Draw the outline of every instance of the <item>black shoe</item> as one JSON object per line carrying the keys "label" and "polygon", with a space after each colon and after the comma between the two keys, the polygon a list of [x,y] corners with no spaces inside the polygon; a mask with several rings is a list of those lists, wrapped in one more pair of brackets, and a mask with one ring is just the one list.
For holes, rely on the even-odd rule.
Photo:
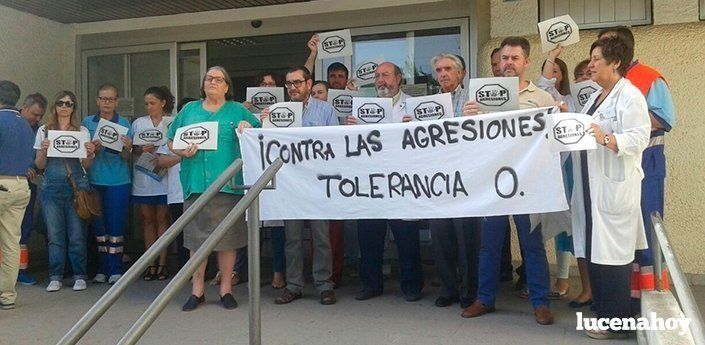
{"label": "black shoe", "polygon": [[195,295],[191,295],[186,302],[182,307],[182,311],[191,311],[197,308],[197,306],[205,301],[205,299],[204,295],[197,297]]}
{"label": "black shoe", "polygon": [[458,297],[452,296],[454,297],[443,296],[441,296],[436,299],[434,304],[438,307],[446,307],[451,305],[459,301]]}
{"label": "black shoe", "polygon": [[320,303],[323,305],[331,305],[336,303],[336,299],[335,294],[333,290],[325,290],[327,291],[323,291],[320,295]]}
{"label": "black shoe", "polygon": [[231,293],[227,293],[221,297],[221,303],[224,308],[229,310],[234,309],[237,307],[237,303]]}
{"label": "black shoe", "polygon": [[374,297],[379,296],[383,293],[381,292],[374,292],[369,290],[363,289],[364,290],[360,290],[356,295],[354,299],[362,301],[363,300],[367,300]]}
{"label": "black shoe", "polygon": [[406,301],[409,302],[414,302],[422,299],[422,294],[419,290],[418,292],[414,292],[406,293],[404,295]]}
{"label": "black shoe", "polygon": [[570,308],[581,308],[585,306],[592,305],[592,300],[584,301],[585,302],[575,301],[576,300],[572,301],[568,304]]}

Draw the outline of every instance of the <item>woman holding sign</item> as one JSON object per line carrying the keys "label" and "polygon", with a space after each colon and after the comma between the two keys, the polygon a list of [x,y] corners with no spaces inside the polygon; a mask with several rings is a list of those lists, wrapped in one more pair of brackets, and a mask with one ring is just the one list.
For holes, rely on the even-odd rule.
{"label": "woman holding sign", "polygon": [[[646,102],[641,92],[624,77],[633,57],[633,47],[620,38],[604,38],[592,43],[590,65],[591,77],[602,89],[592,94],[583,111],[593,117],[594,121],[589,130],[599,145],[595,150],[577,152],[572,155],[575,179],[571,203],[575,256],[587,259],[593,298],[593,306],[598,318],[631,318],[630,301],[631,268],[635,249],[647,248],[640,207],[641,180],[643,176],[641,165],[642,153],[649,141],[650,121]],[[619,333],[615,330],[587,330],[588,336],[598,339],[626,337],[627,333]]]}
{"label": "woman holding sign", "polygon": [[128,162],[131,156],[132,146],[130,123],[116,112],[119,94],[117,87],[111,84],[104,84],[98,88],[97,104],[99,108],[99,113],[85,118],[82,123],[90,132],[93,142],[96,146],[96,156],[94,164],[89,175],[90,182],[93,188],[99,192],[102,204],[102,215],[91,223],[89,228],[96,239],[99,258],[99,265],[98,272],[92,281],[96,283],[114,283],[121,278],[123,271],[123,254],[124,228],[127,221],[131,183],[130,171]]}
{"label": "woman holding sign", "polygon": [[[170,114],[174,107],[174,97],[166,86],[148,88],[144,95],[145,108],[148,114],[135,120],[132,124],[135,142],[133,153],[133,173],[132,196],[133,203],[139,205],[143,225],[145,249],[149,248],[169,227],[169,209],[167,205],[167,187],[166,170],[156,167],[157,154],[156,149],[165,142],[165,134],[172,118],[164,116]],[[167,252],[165,251],[160,254],[157,264],[149,267],[143,276],[143,280],[163,280],[168,277],[166,267]]]}
{"label": "woman holding sign", "polygon": [[84,221],[79,218],[73,203],[74,192],[69,179],[69,172],[79,188],[88,190],[89,184],[86,171],[91,165],[95,156],[95,147],[89,140],[84,144],[87,154],[86,158],[72,158],[48,157],[48,151],[51,144],[49,138],[49,131],[69,131],[84,132],[88,138],[88,129],[80,125],[76,110],[76,97],[71,91],[61,91],[55,96],[49,119],[46,125],[41,126],[37,133],[34,148],[36,152],[35,163],[38,169],[44,169],[44,178],[41,188],[40,198],[42,207],[42,213],[47,227],[47,231],[50,271],[50,282],[46,289],[49,293],[61,290],[63,277],[65,271],[66,257],[70,262],[74,278],[73,291],[80,291],[85,289],[87,276],[86,263],[86,230]]}
{"label": "woman holding sign", "polygon": [[[232,162],[241,157],[238,133],[245,128],[262,126],[260,121],[241,104],[233,101],[233,84],[226,70],[218,65],[209,69],[203,79],[201,86],[202,100],[188,103],[181,111],[174,121],[167,134],[169,148],[182,158],[180,173],[184,197],[184,209],[188,209],[195,201],[227,168]],[[227,183],[221,190],[184,230],[184,246],[194,254],[241,198],[244,191],[234,189]],[[220,272],[232,272],[236,257],[235,250],[247,245],[247,229],[243,216],[225,234],[214,249],[217,253],[218,263]],[[203,262],[192,277],[192,293],[182,308],[183,311],[191,311],[205,301],[204,290],[204,277],[206,262]],[[232,275],[222,273],[220,284],[220,300],[224,308],[233,309],[238,306],[232,295]],[[208,147],[215,147],[215,149],[202,149],[188,138],[199,134],[201,146]],[[217,138],[208,137],[206,128],[217,126]],[[235,175],[235,185],[243,185],[242,173]],[[191,129],[198,126],[201,130]]]}

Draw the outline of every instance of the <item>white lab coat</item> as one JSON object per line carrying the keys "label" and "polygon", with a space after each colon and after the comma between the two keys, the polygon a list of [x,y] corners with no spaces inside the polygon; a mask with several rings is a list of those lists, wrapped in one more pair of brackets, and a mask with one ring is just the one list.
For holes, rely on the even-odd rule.
{"label": "white lab coat", "polygon": [[[594,113],[593,118],[605,134],[613,134],[617,144],[618,152],[616,153],[600,145],[594,150],[587,150],[587,157],[592,219],[591,263],[605,265],[626,265],[633,261],[635,249],[646,249],[647,245],[640,206],[641,192],[641,181],[644,175],[641,166],[642,153],[648,144],[650,132],[650,119],[644,95],[626,79],[622,78]],[[583,192],[580,153],[575,151],[572,155],[573,162],[574,182],[571,202],[573,235],[575,256],[585,258],[586,220]],[[602,90],[598,90],[591,97],[581,112],[585,114],[596,101]]]}

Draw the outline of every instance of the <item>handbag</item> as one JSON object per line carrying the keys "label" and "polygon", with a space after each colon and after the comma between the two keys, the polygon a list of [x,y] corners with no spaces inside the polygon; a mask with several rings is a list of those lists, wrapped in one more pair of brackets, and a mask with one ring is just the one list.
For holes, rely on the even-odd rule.
{"label": "handbag", "polygon": [[70,168],[66,159],[63,159],[65,167],[67,171],[67,177],[73,190],[74,198],[74,207],[77,213],[80,218],[87,221],[96,218],[100,217],[102,213],[100,196],[98,192],[91,188],[84,190],[80,189],[74,179]]}

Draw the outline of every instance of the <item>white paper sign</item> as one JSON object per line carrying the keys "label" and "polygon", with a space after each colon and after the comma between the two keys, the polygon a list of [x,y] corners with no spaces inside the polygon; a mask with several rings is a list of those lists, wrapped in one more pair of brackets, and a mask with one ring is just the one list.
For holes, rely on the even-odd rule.
{"label": "white paper sign", "polygon": [[321,60],[331,58],[345,56],[352,56],[352,42],[350,32],[350,30],[346,29],[337,31],[322,33],[318,34],[319,38],[317,59]]}
{"label": "white paper sign", "polygon": [[280,102],[284,102],[284,88],[280,87],[248,87],[246,93],[246,100],[252,104],[252,111],[255,113],[260,113],[263,109]]}
{"label": "white paper sign", "polygon": [[123,147],[123,143],[119,136],[128,134],[129,128],[101,118],[96,129],[92,140],[99,140],[102,146],[118,151],[122,151]]}
{"label": "white paper sign", "polygon": [[356,119],[358,124],[369,124],[392,123],[392,113],[393,109],[392,104],[392,98],[359,97],[353,97],[353,105],[352,103],[353,110],[352,114]]}
{"label": "white paper sign", "polygon": [[186,149],[191,145],[197,145],[199,150],[217,150],[218,139],[218,122],[213,121],[211,122],[203,122],[190,125],[179,128],[176,131],[172,145],[173,149]]}
{"label": "white paper sign", "polygon": [[592,80],[587,80],[582,82],[576,83],[570,85],[571,94],[575,100],[576,103],[574,109],[579,112],[587,103],[591,95],[596,91],[600,89],[600,86]]}
{"label": "white paper sign", "polygon": [[406,100],[406,108],[412,118],[412,121],[424,121],[455,117],[455,116],[451,93],[443,93],[441,94],[408,98]]}
{"label": "white paper sign", "polygon": [[151,128],[138,133],[133,133],[133,144],[140,146],[148,145],[161,146],[166,144],[166,132],[173,121],[175,117],[168,116],[164,116],[159,126],[155,128]]}
{"label": "white paper sign", "polygon": [[468,94],[470,99],[474,99],[477,103],[479,110],[484,112],[510,111],[519,109],[519,81],[517,77],[495,77],[491,78],[478,78],[470,79],[468,87]]}
{"label": "white paper sign", "polygon": [[50,142],[47,154],[48,157],[79,158],[87,158],[87,152],[84,144],[89,141],[89,137],[88,133],[80,131],[67,131],[49,130],[47,136]]}
{"label": "white paper sign", "polygon": [[334,108],[336,112],[339,117],[344,117],[352,114],[353,108],[352,102],[354,97],[360,97],[363,95],[358,91],[329,89],[327,102]]}
{"label": "white paper sign", "polygon": [[293,128],[302,126],[303,109],[302,102],[280,102],[269,107],[270,111],[269,115],[263,122],[263,128]]}
{"label": "white paper sign", "polygon": [[568,210],[562,179],[560,155],[551,151],[546,122],[547,108],[541,108],[422,122],[395,123],[382,126],[353,126],[307,127],[288,129],[249,129],[241,136],[244,182],[252,184],[274,160],[281,157],[285,165],[277,172],[277,189],[262,191],[261,197],[261,220],[290,219],[417,219],[471,217],[513,214],[528,214]]}
{"label": "white paper sign", "polygon": [[555,48],[558,44],[565,46],[579,42],[579,30],[578,26],[572,18],[568,15],[563,15],[538,23],[538,27],[542,45],[542,51],[545,53]]}
{"label": "white paper sign", "polygon": [[596,142],[594,136],[586,132],[590,127],[590,124],[594,122],[591,116],[585,114],[573,113],[556,113],[548,115],[547,125],[549,129],[549,137],[551,150],[554,152],[559,152],[585,150],[596,149]]}
{"label": "white paper sign", "polygon": [[385,61],[383,56],[379,56],[375,58],[363,61],[357,65],[354,69],[354,74],[351,76],[357,86],[364,86],[374,84],[374,77],[375,71],[379,65]]}

